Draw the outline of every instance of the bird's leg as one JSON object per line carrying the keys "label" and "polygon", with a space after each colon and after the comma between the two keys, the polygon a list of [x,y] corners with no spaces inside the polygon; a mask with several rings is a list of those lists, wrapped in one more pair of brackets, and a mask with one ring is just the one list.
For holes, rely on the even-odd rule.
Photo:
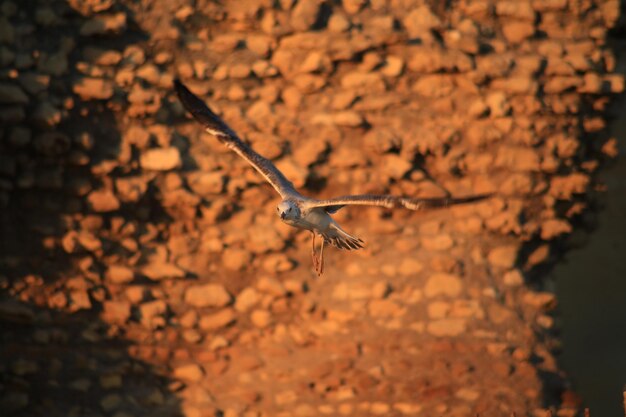
{"label": "bird's leg", "polygon": [[319,256],[316,251],[315,242],[316,237],[316,233],[312,231],[312,258],[314,267],[317,274],[321,276],[323,272],[323,255],[325,239],[322,235],[322,240],[319,252]]}
{"label": "bird's leg", "polygon": [[319,265],[318,276],[320,276],[323,274],[324,264],[324,256],[323,258],[324,252],[324,248],[325,240],[326,240],[324,236],[322,236],[322,239],[320,251],[320,256]]}
{"label": "bird's leg", "polygon": [[312,256],[312,260],[315,270],[318,271],[318,265],[319,261],[316,254],[315,249],[315,239],[316,237],[315,232],[312,232],[312,253],[311,251]]}

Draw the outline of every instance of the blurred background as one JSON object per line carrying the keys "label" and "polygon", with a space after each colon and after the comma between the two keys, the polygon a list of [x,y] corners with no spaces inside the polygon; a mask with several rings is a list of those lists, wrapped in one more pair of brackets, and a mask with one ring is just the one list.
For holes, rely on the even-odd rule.
{"label": "blurred background", "polygon": [[[502,1],[348,0],[141,1],[109,0],[1,0],[0,5],[0,407],[9,416],[154,416],[482,415],[576,416],[589,406],[594,416],[622,413],[624,307],[622,300],[623,159],[617,156],[623,140],[623,7],[619,1],[537,0]],[[327,250],[324,276],[314,274],[310,257],[310,235],[282,224],[274,213],[279,198],[256,172],[188,117],[172,91],[173,78],[180,78],[261,154],[274,161],[304,194],[316,197],[361,193],[388,193],[418,197],[494,193],[489,200],[428,212],[352,207],[336,214],[344,229],[366,241],[366,249],[354,252]]]}

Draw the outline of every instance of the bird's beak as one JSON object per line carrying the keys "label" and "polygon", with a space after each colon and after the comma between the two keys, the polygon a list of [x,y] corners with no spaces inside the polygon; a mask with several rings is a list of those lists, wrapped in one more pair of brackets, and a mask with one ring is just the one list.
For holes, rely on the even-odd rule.
{"label": "bird's beak", "polygon": [[280,214],[281,221],[282,219],[283,221],[286,215],[285,212],[283,212],[281,213]]}

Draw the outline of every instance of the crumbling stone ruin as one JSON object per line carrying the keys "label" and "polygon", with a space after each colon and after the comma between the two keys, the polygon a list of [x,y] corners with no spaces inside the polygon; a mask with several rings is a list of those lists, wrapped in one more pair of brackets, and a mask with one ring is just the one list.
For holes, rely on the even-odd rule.
{"label": "crumbling stone ruin", "polygon": [[[569,234],[588,205],[596,171],[616,153],[616,142],[606,134],[606,110],[612,96],[624,90],[606,34],[621,19],[618,0],[462,0],[447,2],[416,0],[270,0],[216,1],[8,0],[0,5],[0,408],[12,416],[132,415],[263,416],[545,415],[548,407],[562,416],[575,416],[581,402],[556,364],[553,308],[557,302],[533,271],[552,258],[551,244]],[[273,160],[303,191],[313,196],[374,192],[431,197],[493,192],[495,197],[476,204],[420,213],[353,207],[336,215],[367,243],[359,252],[328,251],[325,275],[319,279],[310,268],[308,235],[281,224],[275,216],[276,194],[254,171],[186,116],[171,87],[177,76],[202,96],[260,153]]]}

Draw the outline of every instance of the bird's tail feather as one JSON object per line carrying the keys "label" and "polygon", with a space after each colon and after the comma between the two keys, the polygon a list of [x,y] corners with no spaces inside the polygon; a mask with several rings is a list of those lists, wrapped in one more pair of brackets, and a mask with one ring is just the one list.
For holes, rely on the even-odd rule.
{"label": "bird's tail feather", "polygon": [[332,224],[329,232],[328,232],[323,235],[325,241],[340,249],[355,250],[360,249],[364,247],[364,242],[360,239],[349,234],[342,229],[338,225]]}

